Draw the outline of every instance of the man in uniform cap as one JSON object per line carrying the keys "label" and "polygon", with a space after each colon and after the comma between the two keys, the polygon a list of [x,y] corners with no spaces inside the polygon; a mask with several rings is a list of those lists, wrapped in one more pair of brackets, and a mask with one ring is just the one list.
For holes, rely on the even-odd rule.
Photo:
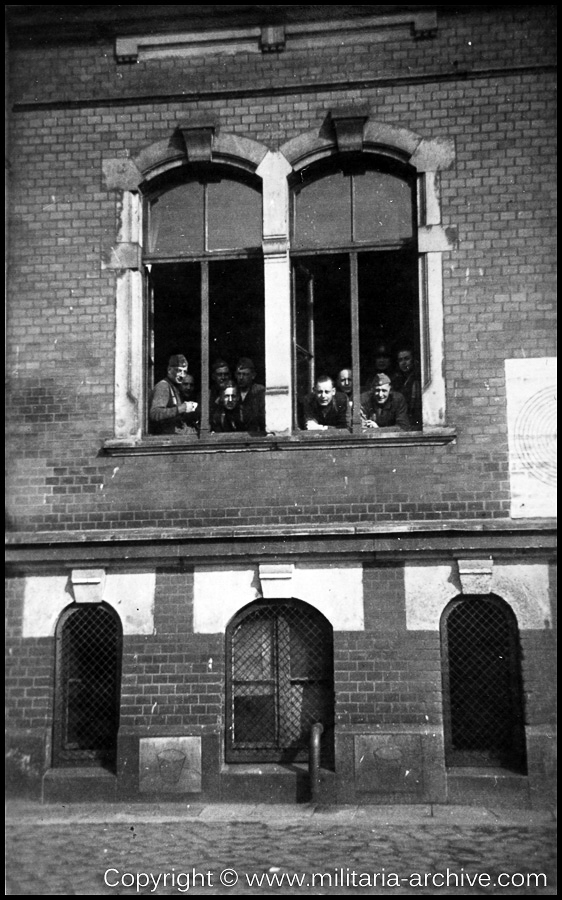
{"label": "man in uniform cap", "polygon": [[380,373],[374,376],[370,391],[361,397],[361,414],[363,429],[376,428],[382,428],[393,431],[410,430],[410,423],[406,403],[403,396],[391,389],[391,381],[388,375],[384,373]]}
{"label": "man in uniform cap", "polygon": [[188,362],[185,356],[181,354],[175,354],[169,357],[166,377],[157,383],[152,393],[149,414],[151,432],[155,434],[188,434],[197,432],[198,406],[197,402],[185,400],[181,390],[187,376],[188,368]]}

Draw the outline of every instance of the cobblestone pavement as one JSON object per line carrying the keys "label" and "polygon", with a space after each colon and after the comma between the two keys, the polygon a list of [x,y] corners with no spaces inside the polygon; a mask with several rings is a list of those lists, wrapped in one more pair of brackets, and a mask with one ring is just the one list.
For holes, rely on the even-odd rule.
{"label": "cobblestone pavement", "polygon": [[501,811],[468,807],[349,807],[341,808],[238,805],[186,806],[179,804],[96,804],[47,806],[24,804],[8,805],[6,831],[6,894],[111,895],[252,894],[256,895],[401,894],[556,894],[555,816],[529,811]]}

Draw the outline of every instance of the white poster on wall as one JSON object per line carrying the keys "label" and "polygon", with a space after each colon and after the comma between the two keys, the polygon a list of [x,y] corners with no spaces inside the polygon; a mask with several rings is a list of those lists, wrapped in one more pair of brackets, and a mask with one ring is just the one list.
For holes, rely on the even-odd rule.
{"label": "white poster on wall", "polygon": [[557,485],[556,423],[557,397],[556,383],[557,367],[557,358],[535,358],[531,359],[510,359],[505,361],[511,497],[511,517],[516,518],[546,518],[555,517],[557,513],[556,489]]}

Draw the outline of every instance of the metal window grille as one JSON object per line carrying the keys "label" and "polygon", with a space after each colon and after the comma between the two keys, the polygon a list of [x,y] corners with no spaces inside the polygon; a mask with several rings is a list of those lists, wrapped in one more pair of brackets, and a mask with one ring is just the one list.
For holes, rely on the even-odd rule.
{"label": "metal window grille", "polygon": [[121,647],[121,630],[117,615],[106,606],[93,606],[73,607],[60,621],[57,636],[57,703],[55,733],[55,764],[64,766],[97,765],[112,767],[115,763],[118,720]]}
{"label": "metal window grille", "polygon": [[227,687],[227,761],[293,762],[307,759],[311,725],[318,720],[324,725],[321,761],[327,767],[332,765],[334,702],[333,675],[333,638],[331,626],[321,614],[295,601],[277,601],[271,604],[258,603],[241,613],[227,631],[228,682]]}
{"label": "metal window grille", "polygon": [[514,616],[504,603],[494,598],[466,598],[453,604],[445,616],[443,637],[445,653],[444,658],[446,754],[448,765],[481,766],[501,765],[518,768],[524,766],[524,736],[517,628]]}

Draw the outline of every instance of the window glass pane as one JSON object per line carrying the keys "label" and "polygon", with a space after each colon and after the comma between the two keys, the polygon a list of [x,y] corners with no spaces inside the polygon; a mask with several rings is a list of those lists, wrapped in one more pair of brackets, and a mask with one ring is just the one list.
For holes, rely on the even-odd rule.
{"label": "window glass pane", "polygon": [[[418,361],[419,335],[417,289],[417,256],[410,250],[382,252],[363,252],[358,255],[358,294],[359,310],[361,391],[367,391],[376,372],[383,371],[393,378],[397,370],[396,352],[402,345],[411,347]],[[387,357],[380,352],[383,345],[386,349]]]}
{"label": "window glass pane", "polygon": [[174,256],[184,253],[201,253],[204,249],[204,186],[195,181],[171,189],[151,202],[149,210],[148,249],[149,255]]}
{"label": "window glass pane", "polygon": [[403,180],[391,175],[378,172],[368,171],[363,174],[354,176],[354,240],[359,242],[380,243],[392,243],[411,238],[413,233],[411,191],[410,186]]}
{"label": "window glass pane", "polygon": [[296,400],[296,419],[302,428],[303,402],[314,386],[314,380],[318,375],[328,374],[335,380],[339,371],[351,365],[351,333],[349,257],[345,254],[328,254],[297,257],[294,262],[294,283],[295,287],[294,318]]}
{"label": "window glass pane", "polygon": [[151,273],[154,297],[153,329],[154,339],[154,377],[156,382],[166,376],[169,356],[176,353],[182,353],[188,358],[189,372],[195,376],[197,394],[200,389],[201,343],[200,339],[201,327],[201,284],[200,263],[194,262],[154,265]]}
{"label": "window glass pane", "polygon": [[263,259],[224,260],[213,260],[209,266],[209,347],[210,362],[220,358],[227,362],[233,375],[238,358],[247,357],[253,360],[256,372],[256,383],[265,384],[265,332]]}
{"label": "window glass pane", "polygon": [[[271,619],[260,619],[256,620],[246,620],[236,631],[232,643],[233,677],[236,682],[269,682],[273,676],[273,623]],[[270,693],[272,688],[268,688],[266,692]]]}
{"label": "window glass pane", "polygon": [[293,247],[308,247],[306,248],[345,246],[351,244],[351,201],[350,178],[338,173],[322,178],[307,185],[295,195],[295,213]]}
{"label": "window glass pane", "polygon": [[235,181],[224,180],[217,183],[208,183],[208,250],[244,249],[261,246],[262,236],[262,196],[257,190]]}

